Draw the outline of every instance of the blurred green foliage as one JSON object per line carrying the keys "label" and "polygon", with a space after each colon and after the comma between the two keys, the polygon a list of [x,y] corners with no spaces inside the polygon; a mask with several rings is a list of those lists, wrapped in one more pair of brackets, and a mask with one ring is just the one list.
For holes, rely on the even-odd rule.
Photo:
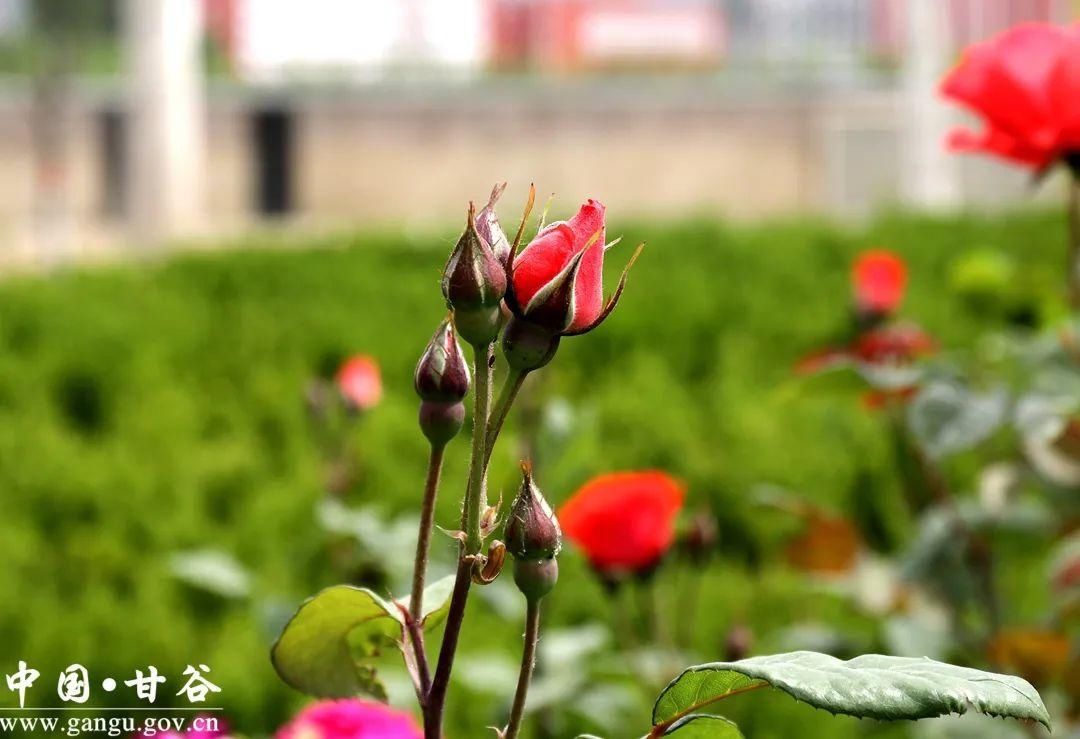
{"label": "blurred green foliage", "polygon": [[[208,663],[234,725],[249,734],[269,733],[303,702],[273,675],[267,652],[279,626],[303,598],[338,580],[328,536],[316,520],[324,483],[321,454],[302,401],[305,385],[330,358],[356,351],[375,355],[383,367],[386,399],[354,428],[358,476],[346,500],[392,516],[415,511],[424,474],[426,447],[415,426],[412,366],[444,312],[438,287],[439,271],[456,233],[424,235],[369,234],[313,239],[281,249],[254,239],[229,252],[7,280],[0,287],[0,593],[0,672],[25,658],[44,675],[31,696],[36,705],[55,705],[54,674],[76,661],[97,678],[127,679],[151,663],[170,678],[158,705],[174,700],[186,664]],[[1012,310],[992,311],[949,290],[956,260],[968,252],[999,254],[1015,266],[1009,307],[1022,302],[1038,320],[1057,311],[1065,223],[1058,215],[936,219],[886,215],[856,230],[811,220],[738,227],[711,220],[609,224],[627,243],[649,242],[616,313],[593,335],[565,340],[554,363],[530,383],[493,460],[491,491],[514,491],[517,456],[525,443],[537,456],[538,481],[552,503],[559,503],[592,474],[618,469],[664,468],[687,480],[690,510],[707,504],[719,515],[722,557],[707,569],[691,662],[719,658],[730,625],[749,622],[757,636],[755,652],[792,647],[776,636],[793,623],[832,623],[859,647],[873,647],[871,623],[835,594],[807,591],[777,555],[775,523],[749,503],[758,483],[776,483],[838,510],[850,509],[853,496],[897,496],[889,438],[881,420],[858,404],[854,379],[792,377],[792,362],[838,333],[847,317],[849,260],[862,248],[890,247],[910,262],[911,288],[903,311],[953,349],[970,347],[984,330],[1011,320]],[[826,716],[776,695],[759,695],[729,707],[749,737],[895,735],[907,729]],[[461,664],[515,661],[521,630],[513,599],[495,589],[488,599],[472,599]],[[551,628],[609,621],[609,599],[571,549],[546,620]],[[448,727],[452,737],[474,737],[499,721],[513,687],[511,681],[458,680],[452,689]],[[169,569],[175,553],[192,550],[220,550],[250,572],[249,597],[229,597],[180,582]],[[450,445],[438,521],[454,528],[468,452],[463,437]],[[644,731],[654,689],[632,693],[623,726]],[[598,726],[572,715],[541,721],[556,738]],[[131,705],[129,695],[96,693],[92,705]],[[521,413],[544,421],[537,436],[522,434]],[[610,285],[630,247],[609,252]],[[435,541],[445,561],[452,549],[449,538]]]}

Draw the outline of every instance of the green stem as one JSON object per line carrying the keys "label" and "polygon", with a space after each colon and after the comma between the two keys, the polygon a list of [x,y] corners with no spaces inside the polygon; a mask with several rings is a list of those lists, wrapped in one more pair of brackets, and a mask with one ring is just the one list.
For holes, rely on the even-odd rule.
{"label": "green stem", "polygon": [[469,477],[462,517],[462,529],[465,534],[465,553],[473,555],[480,554],[483,543],[480,530],[480,522],[485,493],[486,460],[488,453],[488,428],[491,397],[492,361],[494,349],[493,345],[474,346],[474,372],[475,376],[473,434]]}
{"label": "green stem", "polygon": [[495,443],[501,431],[510,409],[529,372],[512,369],[504,381],[498,398],[492,410],[489,430],[487,436],[487,443],[485,455],[485,467],[489,462]]}
{"label": "green stem", "polygon": [[424,723],[425,739],[441,739],[445,701],[461,629],[463,624],[472,575],[472,567],[483,545],[480,529],[481,508],[484,500],[485,467],[490,399],[490,387],[493,368],[494,345],[474,346],[474,375],[475,379],[472,451],[469,476],[462,513],[462,526],[465,536],[459,555],[459,560],[438,661],[424,707]]}
{"label": "green stem", "polygon": [[540,599],[530,599],[527,606],[526,625],[522,658],[517,687],[504,739],[516,739],[520,729],[528,692],[535,664],[540,622]]}

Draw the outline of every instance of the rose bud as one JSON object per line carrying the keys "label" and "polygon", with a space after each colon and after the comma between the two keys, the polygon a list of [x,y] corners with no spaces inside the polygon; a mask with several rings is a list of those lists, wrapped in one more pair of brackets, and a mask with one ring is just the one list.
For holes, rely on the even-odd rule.
{"label": "rose bud", "polygon": [[486,240],[477,231],[474,205],[470,203],[466,227],[446,265],[442,280],[442,291],[448,304],[454,311],[457,330],[464,339],[475,346],[485,346],[495,339],[501,326],[500,304],[506,291],[507,281],[505,268],[497,259]]}
{"label": "rose bud", "polygon": [[522,465],[523,480],[517,496],[511,505],[506,526],[505,535],[507,549],[515,558],[531,560],[555,557],[561,548],[561,530],[554,513],[541,492],[534,483],[530,464],[525,461]]}
{"label": "rose bud", "polygon": [[605,305],[603,297],[603,261],[605,250],[615,244],[605,245],[605,208],[599,201],[589,199],[569,221],[552,223],[543,229],[514,259],[506,303],[516,317],[538,326],[552,336],[582,334],[598,326],[614,308],[624,287],[627,273],[638,253],[630,261],[615,292]]}
{"label": "rose bud", "polygon": [[422,401],[420,406],[419,421],[423,432],[433,445],[443,446],[459,432],[464,420],[465,410],[462,400],[469,391],[470,379],[467,361],[456,337],[453,321],[448,317],[441,323],[418,362],[414,375],[414,386]]}
{"label": "rose bud", "polygon": [[476,230],[482,239],[486,241],[498,262],[508,269],[511,255],[511,243],[502,229],[496,213],[494,207],[506,188],[506,182],[494,186],[488,202],[476,215]]}
{"label": "rose bud", "polygon": [[725,637],[723,652],[725,661],[737,661],[750,656],[754,640],[752,630],[744,624],[739,623],[732,626]]}
{"label": "rose bud", "polygon": [[417,365],[414,375],[414,385],[417,393],[423,400],[447,402],[461,402],[467,394],[470,384],[470,375],[467,360],[457,339],[453,321],[448,317],[442,322],[427,346]]}
{"label": "rose bud", "polygon": [[691,518],[689,524],[682,534],[679,540],[680,551],[691,561],[698,564],[706,563],[715,549],[718,538],[718,529],[716,520],[712,512],[706,509],[700,509]]}

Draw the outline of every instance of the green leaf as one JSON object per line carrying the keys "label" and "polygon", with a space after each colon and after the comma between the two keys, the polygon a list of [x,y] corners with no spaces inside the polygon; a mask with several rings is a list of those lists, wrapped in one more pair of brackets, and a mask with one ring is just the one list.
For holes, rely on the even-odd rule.
{"label": "green leaf", "polygon": [[938,458],[970,449],[993,434],[1005,419],[1009,400],[1007,392],[1000,388],[980,393],[972,391],[954,382],[935,381],[926,384],[908,407],[908,423],[914,435],[931,456]]}
{"label": "green leaf", "polygon": [[283,681],[299,691],[318,697],[333,698],[349,697],[362,693],[381,699],[386,695],[377,680],[371,660],[386,646],[401,638],[403,619],[398,607],[384,600],[369,590],[339,584],[326,589],[304,602],[286,626],[272,649],[271,658],[276,671]]}
{"label": "green leaf", "polygon": [[691,714],[674,722],[665,732],[663,737],[677,735],[678,739],[744,739],[743,735],[736,724],[725,718],[707,714]]}
{"label": "green leaf", "polygon": [[671,724],[701,707],[737,693],[767,686],[778,688],[799,700],[830,712],[883,720],[920,719],[953,713],[962,714],[971,708],[988,715],[1036,720],[1049,728],[1049,715],[1037,691],[1026,681],[1020,678],[946,664],[923,658],[907,658],[876,655],[865,655],[846,661],[814,652],[794,652],[785,654],[756,657],[736,662],[704,664],[689,668],[671,682],[658,697],[653,710],[653,726]]}
{"label": "green leaf", "polygon": [[[431,631],[440,625],[445,620],[449,607],[450,600],[454,587],[456,576],[448,575],[425,587],[422,613],[421,617],[425,632]],[[409,598],[405,598],[403,603],[407,610]]]}

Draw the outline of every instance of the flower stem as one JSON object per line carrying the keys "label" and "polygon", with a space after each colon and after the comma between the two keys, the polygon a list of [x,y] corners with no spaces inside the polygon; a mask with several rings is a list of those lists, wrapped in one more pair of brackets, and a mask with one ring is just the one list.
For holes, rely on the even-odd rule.
{"label": "flower stem", "polygon": [[430,452],[422,505],[420,527],[415,558],[410,606],[410,617],[415,621],[420,622],[423,611],[423,597],[435,512],[435,506],[440,481],[445,445],[432,445]]}
{"label": "flower stem", "polygon": [[437,666],[424,707],[424,739],[442,739],[442,726],[446,695],[464,616],[471,580],[472,560],[463,554],[458,565],[453,593],[451,599]]}
{"label": "flower stem", "polygon": [[473,555],[479,554],[483,544],[480,531],[480,521],[485,494],[486,461],[487,457],[489,414],[491,399],[491,382],[493,371],[494,348],[492,344],[485,346],[474,346],[474,361],[475,389],[472,449],[469,476],[462,516],[462,529],[465,534],[465,553]]}
{"label": "flower stem", "polygon": [[425,700],[426,694],[430,688],[430,672],[423,637],[423,597],[435,512],[435,506],[441,474],[445,445],[439,444],[431,447],[422,503],[421,518],[414,564],[412,590],[410,599],[408,619],[408,630],[419,681],[419,690],[421,701]]}
{"label": "flower stem", "polygon": [[491,413],[490,426],[488,430],[485,457],[485,466],[489,463],[495,442],[499,435],[510,409],[528,374],[528,371],[512,370],[505,379],[498,398]]}
{"label": "flower stem", "polygon": [[526,625],[522,658],[517,687],[507,727],[503,737],[507,739],[516,739],[520,729],[528,692],[535,664],[540,622],[540,599],[530,599],[527,606]]}
{"label": "flower stem", "polygon": [[1074,310],[1080,310],[1080,169],[1077,173],[1070,177],[1067,187],[1068,193],[1068,237],[1069,241],[1067,270],[1068,280],[1068,295],[1070,307]]}
{"label": "flower stem", "polygon": [[424,707],[425,739],[441,739],[442,725],[447,690],[465,613],[475,557],[480,553],[483,543],[480,531],[480,518],[484,495],[491,377],[493,372],[494,345],[474,345],[474,373],[475,379],[472,451],[469,474],[462,514],[462,526],[464,538],[459,555],[459,560],[438,661]]}

